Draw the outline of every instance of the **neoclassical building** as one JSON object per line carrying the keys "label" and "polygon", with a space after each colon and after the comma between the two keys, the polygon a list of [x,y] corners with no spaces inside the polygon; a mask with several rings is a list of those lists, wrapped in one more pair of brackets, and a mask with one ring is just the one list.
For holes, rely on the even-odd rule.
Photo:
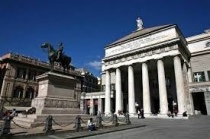
{"label": "neoclassical building", "polygon": [[[105,74],[103,78],[105,82],[105,114],[110,114],[113,108],[117,114],[117,110],[123,110],[125,109],[132,115],[136,114],[135,106],[135,102],[139,103],[142,108],[144,109],[145,115],[150,115],[153,113],[158,113],[161,115],[166,115],[169,109],[172,108],[173,103],[177,103],[179,114],[181,114],[186,111],[191,112],[191,108],[188,87],[188,72],[190,75],[190,52],[187,47],[187,43],[180,30],[177,25],[166,25],[149,28],[144,28],[140,27],[134,32],[112,43],[105,48],[105,56],[103,60],[102,70]],[[112,83],[115,83],[115,98],[111,109],[110,88]],[[112,72],[115,76],[111,76]]]}
{"label": "neoclassical building", "polygon": [[[137,103],[143,108],[146,116],[154,115],[161,116],[165,116],[168,111],[172,110],[174,106],[177,106],[179,116],[186,112],[191,115],[196,114],[206,114],[210,115],[210,86],[209,82],[210,76],[210,65],[209,61],[210,55],[210,31],[190,37],[186,39],[177,25],[173,24],[159,26],[148,28],[143,28],[141,19],[137,19],[137,30],[126,36],[110,44],[105,47],[105,55],[102,61],[102,77],[101,75],[102,92],[97,92],[87,95],[83,94],[81,98],[83,100],[92,102],[90,110],[93,112],[98,105],[97,110],[108,115],[113,111],[118,114],[118,110],[127,111],[132,115],[136,114],[135,104]],[[98,100],[100,104],[92,105]]]}

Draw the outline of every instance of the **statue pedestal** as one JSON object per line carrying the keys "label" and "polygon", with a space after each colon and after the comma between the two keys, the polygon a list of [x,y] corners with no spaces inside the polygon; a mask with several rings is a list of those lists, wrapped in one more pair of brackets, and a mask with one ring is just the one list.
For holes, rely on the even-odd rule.
{"label": "statue pedestal", "polygon": [[83,115],[81,110],[79,109],[80,97],[80,92],[76,92],[75,87],[76,89],[76,83],[77,81],[71,76],[69,76],[52,72],[48,72],[46,73],[36,77],[38,78],[37,79],[39,84],[38,96],[34,99],[32,101],[31,107],[35,107],[36,109],[36,114],[26,116],[24,115],[19,115],[19,116],[14,118],[14,119],[17,124],[21,124],[22,126],[31,127],[36,126],[44,123],[40,123],[49,115],[53,116],[54,120],[58,123],[63,124],[61,123],[66,124],[70,123],[75,119],[77,115],[81,115],[81,117],[88,117],[87,115]]}

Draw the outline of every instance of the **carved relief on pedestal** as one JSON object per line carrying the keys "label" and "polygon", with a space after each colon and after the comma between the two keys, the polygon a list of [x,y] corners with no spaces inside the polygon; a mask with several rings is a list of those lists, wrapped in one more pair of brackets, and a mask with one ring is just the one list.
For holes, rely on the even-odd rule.
{"label": "carved relief on pedestal", "polygon": [[34,99],[32,102],[32,107],[40,108],[44,107],[55,108],[77,108],[78,104],[78,102],[76,101],[60,100],[48,99]]}

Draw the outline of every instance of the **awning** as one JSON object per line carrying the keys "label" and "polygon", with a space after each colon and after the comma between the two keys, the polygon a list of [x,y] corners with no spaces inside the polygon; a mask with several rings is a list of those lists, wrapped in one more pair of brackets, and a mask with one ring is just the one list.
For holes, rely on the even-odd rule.
{"label": "awning", "polygon": [[7,110],[11,110],[16,109],[16,111],[26,111],[24,110],[28,109],[32,107],[24,107],[10,106],[5,106],[3,107]]}

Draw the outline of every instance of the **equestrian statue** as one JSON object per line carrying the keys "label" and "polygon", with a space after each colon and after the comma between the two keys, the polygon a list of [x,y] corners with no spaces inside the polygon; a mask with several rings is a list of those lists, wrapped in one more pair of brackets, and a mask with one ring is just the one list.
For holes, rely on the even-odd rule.
{"label": "equestrian statue", "polygon": [[66,70],[68,71],[70,69],[71,57],[64,54],[63,51],[63,44],[62,41],[59,45],[57,50],[56,51],[50,43],[45,43],[41,45],[42,50],[43,49],[47,49],[49,62],[50,63],[51,71],[53,71],[54,67],[54,62],[57,62],[61,64],[63,68],[63,72],[67,71]]}

